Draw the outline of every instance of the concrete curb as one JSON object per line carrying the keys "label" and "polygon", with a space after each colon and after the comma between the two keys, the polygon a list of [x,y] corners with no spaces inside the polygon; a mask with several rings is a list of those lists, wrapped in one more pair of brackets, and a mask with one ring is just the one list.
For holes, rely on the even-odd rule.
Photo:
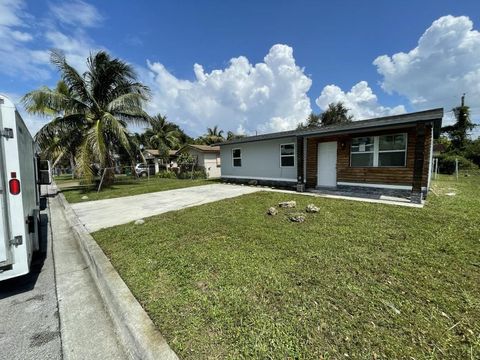
{"label": "concrete curb", "polygon": [[55,187],[61,204],[65,211],[65,217],[70,225],[103,301],[112,319],[121,342],[130,356],[134,359],[152,359],[179,360],[177,356],[160,333],[119,275],[94,239],[87,231],[61,192]]}

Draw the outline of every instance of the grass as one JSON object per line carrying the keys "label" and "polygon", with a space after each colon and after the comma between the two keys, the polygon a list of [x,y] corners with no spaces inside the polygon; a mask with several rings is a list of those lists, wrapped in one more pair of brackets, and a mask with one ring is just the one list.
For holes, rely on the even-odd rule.
{"label": "grass", "polygon": [[[425,207],[420,209],[262,192],[152,217],[141,226],[124,225],[99,231],[93,235],[168,342],[182,359],[333,359],[340,358],[373,359],[478,359],[480,354],[480,228],[478,223],[480,206],[480,177],[474,176],[455,182],[452,177],[444,177],[437,181]],[[307,215],[306,223],[290,223],[283,209],[275,218],[265,214],[268,207],[285,200],[297,200],[297,212],[311,202],[320,207],[320,213]]]}
{"label": "grass", "polygon": [[[152,177],[151,179],[143,179],[131,180],[123,179],[111,186],[103,189],[99,192],[93,187],[82,186],[78,180],[73,180],[69,177],[55,177],[55,181],[64,194],[67,201],[73,203],[114,198],[133,195],[176,189],[209,184],[215,182],[215,180],[210,180],[198,179],[194,180],[184,179],[168,179]],[[86,199],[81,199],[85,196],[89,197]]]}

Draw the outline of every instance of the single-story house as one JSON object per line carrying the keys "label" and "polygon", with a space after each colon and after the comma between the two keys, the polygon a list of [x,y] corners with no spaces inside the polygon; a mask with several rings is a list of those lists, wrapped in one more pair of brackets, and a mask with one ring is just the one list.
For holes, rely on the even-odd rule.
{"label": "single-story house", "polygon": [[159,153],[159,149],[146,149],[143,151],[143,155],[148,165],[154,165],[155,173],[157,173],[161,170],[170,169],[174,169],[178,167],[176,160],[178,156],[177,153],[178,150],[169,150],[169,154],[168,159],[161,159]]}
{"label": "single-story house", "polygon": [[439,137],[443,115],[443,108],[351,122],[322,127],[273,133],[236,139],[219,144],[222,164],[222,179],[234,182],[253,182],[266,185],[294,187],[299,191],[320,188],[332,188],[357,187],[400,190],[411,192],[411,201],[420,202],[427,192],[430,184],[433,147],[433,139]]}
{"label": "single-story house", "polygon": [[177,151],[177,157],[182,153],[187,152],[191,154],[196,161],[195,166],[196,169],[204,169],[208,178],[219,178],[221,174],[220,146],[199,145],[189,144],[183,147]]}

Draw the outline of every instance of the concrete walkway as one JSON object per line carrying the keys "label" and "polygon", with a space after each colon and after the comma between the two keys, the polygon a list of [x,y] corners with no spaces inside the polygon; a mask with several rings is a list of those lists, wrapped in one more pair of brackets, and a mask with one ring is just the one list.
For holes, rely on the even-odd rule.
{"label": "concrete walkway", "polygon": [[[60,318],[60,324],[63,353],[63,359],[128,359],[114,331],[114,326],[97,289],[70,227],[65,217],[63,209],[57,197],[51,197],[49,203],[53,237],[53,252],[55,260],[55,267]],[[49,191],[52,195],[55,191],[50,187]]]}
{"label": "concrete walkway", "polygon": [[101,229],[131,222],[135,220],[152,216],[167,212],[204,204],[216,201],[252,193],[263,190],[262,188],[221,184],[206,185],[131,196],[72,204],[73,209],[84,225],[89,232],[93,232]]}

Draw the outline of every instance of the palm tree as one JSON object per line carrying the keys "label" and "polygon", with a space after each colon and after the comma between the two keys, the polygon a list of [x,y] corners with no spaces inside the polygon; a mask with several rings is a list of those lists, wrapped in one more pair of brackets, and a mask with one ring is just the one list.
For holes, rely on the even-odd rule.
{"label": "palm tree", "polygon": [[324,126],[335,124],[344,123],[349,123],[353,121],[353,116],[348,114],[349,110],[341,101],[336,103],[330,103],[327,110],[321,114],[321,125]]}
{"label": "palm tree", "polygon": [[82,132],[85,128],[86,123],[79,118],[78,123],[73,126],[73,122],[66,124],[59,120],[69,114],[69,110],[66,102],[54,103],[48,103],[44,101],[46,93],[51,97],[62,97],[67,99],[71,99],[71,94],[65,82],[60,80],[54,89],[49,89],[48,87],[44,87],[38,92],[34,94],[32,92],[33,101],[29,102],[26,107],[27,111],[31,113],[41,113],[45,115],[52,115],[56,117],[53,120],[42,127],[34,137],[41,150],[43,155],[53,161],[53,167],[65,157],[69,158],[72,175],[74,178],[75,160],[75,154],[82,141]]}
{"label": "palm tree", "polygon": [[205,144],[210,145],[216,143],[221,142],[225,140],[223,136],[223,130],[220,130],[216,124],[213,128],[207,128],[207,134],[205,134],[202,138],[202,140]]}
{"label": "palm tree", "polygon": [[175,125],[167,121],[166,117],[159,114],[149,119],[151,128],[150,128],[145,131],[145,137],[149,146],[157,149],[162,148],[174,149],[178,147],[180,143],[179,137],[180,135]]}
{"label": "palm tree", "polygon": [[240,139],[245,137],[245,135],[243,134],[235,134],[234,132],[230,131],[229,132],[228,130],[226,139],[229,140]]}
{"label": "palm tree", "polygon": [[75,153],[79,169],[87,181],[91,181],[93,177],[93,164],[97,163],[102,168],[106,169],[104,184],[110,184],[113,180],[114,153],[120,149],[130,152],[130,143],[127,125],[131,124],[146,125],[148,116],[143,109],[143,103],[148,97],[150,89],[136,81],[136,74],[131,66],[118,59],[113,59],[106,52],[102,51],[90,55],[87,60],[87,70],[82,76],[71,66],[67,62],[63,53],[56,51],[51,52],[51,61],[60,72],[62,80],[68,90],[67,94],[45,88],[33,91],[24,96],[23,101],[27,111],[34,114],[49,115],[56,114],[56,118],[46,125],[50,133],[61,134],[60,129],[76,129],[80,131],[81,137],[80,145]]}

